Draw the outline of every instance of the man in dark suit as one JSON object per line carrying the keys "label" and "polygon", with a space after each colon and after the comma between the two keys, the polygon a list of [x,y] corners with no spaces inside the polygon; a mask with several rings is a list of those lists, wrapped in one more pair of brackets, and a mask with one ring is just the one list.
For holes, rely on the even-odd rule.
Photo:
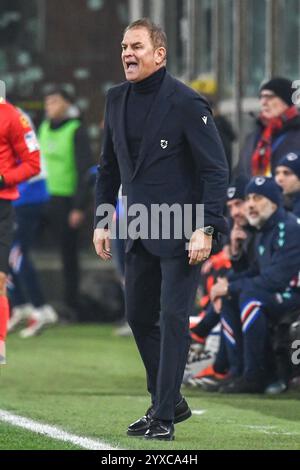
{"label": "man in dark suit", "polygon": [[[103,148],[96,187],[96,209],[94,243],[97,254],[106,261],[110,258],[110,227],[101,208],[106,204],[115,206],[120,183],[127,200],[129,217],[138,205],[146,209],[147,218],[142,220],[140,230],[130,231],[126,244],[125,290],[126,314],[146,369],[148,390],[151,395],[152,405],[143,417],[129,426],[127,434],[131,436],[143,435],[148,439],[174,440],[174,424],[190,417],[191,413],[187,403],[179,393],[190,343],[189,330],[189,316],[192,310],[200,275],[199,263],[210,255],[214,237],[220,232],[226,231],[226,223],[222,214],[227,191],[228,170],[223,148],[207,102],[196,93],[169,75],[166,70],[167,43],[165,33],[148,19],[142,19],[133,23],[126,28],[122,43],[122,59],[127,81],[109,90],[107,99]],[[163,204],[178,208],[170,218],[174,224],[168,237],[164,231],[164,222],[152,210],[154,206]],[[191,208],[192,228],[190,235],[183,234],[179,236],[175,228],[183,225],[185,204]],[[204,213],[201,223],[195,215],[196,204],[204,204]],[[158,236],[141,233],[148,223]]]}

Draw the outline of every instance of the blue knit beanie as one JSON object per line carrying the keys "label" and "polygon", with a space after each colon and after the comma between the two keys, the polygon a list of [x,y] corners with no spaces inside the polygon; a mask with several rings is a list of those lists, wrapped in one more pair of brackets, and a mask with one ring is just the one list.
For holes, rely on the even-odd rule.
{"label": "blue knit beanie", "polygon": [[234,179],[230,184],[227,191],[227,201],[229,201],[235,199],[244,199],[245,197],[245,191],[246,187],[249,182],[249,178],[243,175],[240,175]]}
{"label": "blue knit beanie", "polygon": [[282,198],[282,190],[278,184],[277,184],[273,178],[269,177],[259,176],[255,176],[257,177],[252,178],[246,188],[246,195],[251,194],[249,193],[259,194],[267,198],[277,205],[279,206],[283,203]]}
{"label": "blue knit beanie", "polygon": [[292,172],[296,174],[296,175],[300,180],[300,151],[296,151],[298,152],[291,152],[281,158],[276,166],[284,166],[289,168]]}

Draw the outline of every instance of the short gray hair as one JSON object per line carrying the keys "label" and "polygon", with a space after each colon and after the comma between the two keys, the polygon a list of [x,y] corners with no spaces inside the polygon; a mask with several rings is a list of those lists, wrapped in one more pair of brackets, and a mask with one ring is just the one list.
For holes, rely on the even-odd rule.
{"label": "short gray hair", "polygon": [[124,36],[127,31],[132,29],[139,28],[144,28],[148,30],[153,45],[155,49],[160,47],[164,47],[167,51],[168,44],[167,46],[167,36],[162,27],[156,24],[148,18],[141,18],[129,24],[124,31]]}

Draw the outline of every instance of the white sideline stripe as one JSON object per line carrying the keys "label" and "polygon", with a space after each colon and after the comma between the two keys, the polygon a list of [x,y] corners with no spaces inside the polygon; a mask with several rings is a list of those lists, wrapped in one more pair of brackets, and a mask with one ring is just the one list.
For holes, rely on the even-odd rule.
{"label": "white sideline stripe", "polygon": [[27,418],[22,417],[6,411],[0,409],[0,421],[31,431],[35,433],[47,436],[54,439],[70,443],[89,450],[121,450],[115,446],[115,448],[104,442],[99,440],[96,440],[71,434],[57,427],[50,425],[40,423]]}
{"label": "white sideline stripe", "polygon": [[195,415],[202,415],[207,411],[205,410],[192,410],[192,414]]}
{"label": "white sideline stripe", "polygon": [[270,435],[275,435],[292,436],[299,435],[300,433],[296,431],[297,432],[291,432],[283,430],[278,429],[278,426],[270,425],[261,426],[259,425],[243,425],[241,426],[252,430]]}

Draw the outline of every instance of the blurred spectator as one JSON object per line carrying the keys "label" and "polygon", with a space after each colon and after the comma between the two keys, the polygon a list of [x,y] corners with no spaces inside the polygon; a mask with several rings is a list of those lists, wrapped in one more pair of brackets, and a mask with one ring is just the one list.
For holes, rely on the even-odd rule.
{"label": "blurred spectator", "polygon": [[41,148],[46,164],[48,190],[51,196],[48,215],[56,240],[60,247],[63,264],[64,288],[64,300],[67,306],[76,312],[79,307],[79,274],[78,241],[79,230],[84,220],[86,207],[88,202],[89,188],[89,169],[93,164],[88,136],[81,120],[79,110],[73,103],[73,99],[65,90],[58,88],[46,94],[45,101],[46,120],[40,125],[39,134]]}
{"label": "blurred spectator", "polygon": [[[190,317],[190,334],[192,341],[190,348],[183,381],[186,385],[197,386],[202,386],[203,380],[211,381],[224,379],[227,373],[228,365],[225,346],[222,335],[217,327],[220,321],[220,317],[215,308],[209,299],[210,290],[219,276],[225,276],[231,266],[230,260],[228,256],[228,251],[226,247],[218,253],[210,257],[209,262],[203,266],[202,272],[204,284],[204,292],[199,296],[199,300],[197,306],[200,311],[197,317]],[[213,337],[219,339],[219,341],[212,341]]]}
{"label": "blurred spectator", "polygon": [[294,216],[285,212],[283,208],[281,190],[272,178],[256,177],[248,185],[246,189],[247,200],[246,205],[248,222],[257,229],[256,244],[256,266],[239,274],[239,278],[232,280],[221,279],[212,289],[211,298],[213,302],[218,298],[222,298],[222,306],[221,313],[225,329],[227,353],[230,361],[230,372],[234,379],[221,387],[220,391],[227,393],[257,393],[265,391],[265,387],[277,379],[275,365],[270,359],[274,359],[269,347],[268,324],[276,324],[286,312],[298,309],[300,305],[300,290],[298,284],[300,265],[300,226]]}
{"label": "blurred spectator", "polygon": [[9,307],[6,288],[8,267],[8,258],[12,240],[13,214],[11,201],[16,199],[19,195],[17,185],[40,172],[40,157],[39,146],[35,134],[28,121],[17,109],[0,97],[0,365],[6,364],[6,359],[5,344],[9,314]]}
{"label": "blurred spectator", "polygon": [[[208,285],[207,286],[208,298],[202,295],[202,303],[205,298],[206,307],[203,313],[201,311],[201,320],[195,325],[191,325],[191,336],[193,341],[197,344],[204,344],[208,335],[211,331],[220,321],[220,298],[214,304],[210,302],[209,295],[211,290],[218,279],[227,278],[234,279],[239,277],[239,273],[252,265],[255,256],[254,251],[255,229],[249,226],[246,216],[245,207],[245,188],[248,182],[247,177],[239,176],[230,185],[227,192],[227,208],[229,212],[232,227],[229,245],[222,250],[219,254],[211,257],[202,267],[202,273],[207,276]],[[230,377],[227,373],[229,369],[225,344],[226,324],[221,331],[221,340],[219,349],[214,364],[203,370],[199,370],[193,377],[189,377],[188,383],[192,385],[196,385],[208,391],[217,391]],[[191,345],[191,353],[193,353],[194,345]]]}
{"label": "blurred spectator", "polygon": [[[296,153],[289,153],[279,160],[278,164],[275,169],[275,177],[276,181],[282,188],[285,199],[287,209],[289,209],[296,215],[294,216],[300,217],[300,150]],[[299,149],[300,147],[300,141],[299,143]]]}
{"label": "blurred spectator", "polygon": [[260,89],[260,104],[261,112],[257,120],[255,129],[247,138],[241,154],[240,160],[237,171],[238,174],[243,173],[249,177],[259,175],[271,176],[281,157],[288,153],[299,150],[300,134],[300,115],[295,105],[293,105],[292,98],[293,90],[291,81],[285,78],[276,77],[272,79],[264,84]]}
{"label": "blurred spectator", "polygon": [[[40,174],[17,186],[21,196],[14,202],[15,212],[15,226],[13,243],[9,258],[11,281],[8,285],[9,289],[9,295],[12,305],[12,313],[9,322],[8,330],[12,331],[23,321],[28,321],[28,326],[19,333],[21,337],[26,338],[34,335],[40,332],[46,325],[55,323],[57,320],[57,314],[51,306],[46,304],[45,299],[39,279],[39,275],[30,256],[30,251],[37,235],[41,227],[41,222],[43,218],[49,197],[46,186],[45,173],[43,166],[43,161],[41,155],[41,163],[42,169]],[[28,116],[23,113],[25,118],[32,124]]]}

